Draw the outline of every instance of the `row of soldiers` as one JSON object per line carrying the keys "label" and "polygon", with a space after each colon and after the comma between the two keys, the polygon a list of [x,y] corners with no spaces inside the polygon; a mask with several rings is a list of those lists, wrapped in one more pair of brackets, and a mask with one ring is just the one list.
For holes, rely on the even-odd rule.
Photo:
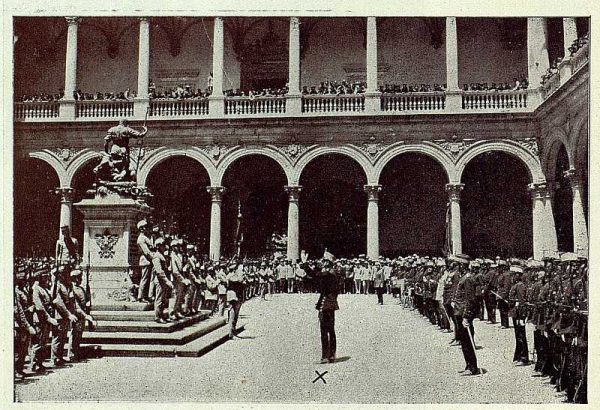
{"label": "row of soldiers", "polygon": [[[76,241],[70,237],[69,227],[61,227],[61,237],[57,243],[57,252],[54,258],[27,260],[20,260],[16,265],[14,271],[14,301],[15,375],[19,380],[26,376],[25,366],[27,355],[30,359],[27,372],[42,373],[46,371],[45,363],[48,358],[48,343],[50,339],[50,358],[55,366],[60,366],[69,361],[78,360],[81,356],[80,344],[86,324],[93,327],[94,320],[90,313],[91,308],[89,290],[82,286],[83,272],[79,265]],[[65,346],[70,337],[69,351],[65,353]]]}
{"label": "row of soldiers", "polygon": [[[541,376],[549,377],[558,391],[565,391],[568,402],[587,403],[587,369],[588,275],[587,260],[572,253],[564,253],[559,257],[547,258],[543,261],[511,259],[480,259],[469,261],[465,255],[452,256],[447,260],[422,258],[411,262],[397,272],[406,283],[406,298],[411,306],[445,331],[450,332],[454,327],[454,337],[450,344],[461,345],[468,370],[478,375],[473,320],[477,318],[495,325],[498,309],[501,328],[508,330],[510,317],[514,329],[515,347],[513,362],[520,366],[526,366],[535,363],[534,370]],[[533,350],[530,354],[526,328],[533,329]]]}

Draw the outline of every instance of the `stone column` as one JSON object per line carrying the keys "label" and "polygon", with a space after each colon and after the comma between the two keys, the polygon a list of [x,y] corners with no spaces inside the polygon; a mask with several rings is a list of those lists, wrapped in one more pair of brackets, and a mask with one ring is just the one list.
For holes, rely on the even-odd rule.
{"label": "stone column", "polygon": [[378,87],[378,68],[377,45],[377,26],[376,17],[367,17],[366,52],[366,75],[367,89],[365,95],[365,110],[367,111],[376,112],[381,110],[380,93]]}
{"label": "stone column", "polygon": [[447,190],[450,206],[450,230],[451,248],[450,252],[454,255],[462,253],[462,243],[461,222],[460,199],[461,192],[464,188],[464,184],[450,184],[446,184],[446,192]]}
{"label": "stone column", "polygon": [[210,237],[209,255],[211,260],[220,260],[221,236],[221,212],[222,196],[225,190],[225,188],[221,186],[210,186],[206,188],[211,197],[211,214]]}
{"label": "stone column", "polygon": [[79,17],[66,17],[68,26],[67,29],[67,41],[66,50],[65,71],[64,96],[60,105],[60,117],[66,120],[75,120],[75,102],[73,94],[77,89],[77,45]]}
{"label": "stone column", "polygon": [[300,68],[300,22],[298,17],[290,17],[289,36],[289,76],[288,85],[289,89],[286,98],[286,111],[291,114],[300,114],[302,109],[301,105],[302,101],[301,99]]}
{"label": "stone column", "polygon": [[574,242],[573,246],[574,252],[583,257],[588,257],[588,235],[582,199],[582,179],[580,173],[574,169],[570,169],[564,172],[565,177],[569,179],[572,191],[573,224],[573,236]]}
{"label": "stone column", "polygon": [[569,48],[572,44],[578,37],[577,35],[576,18],[563,18],[563,26],[564,48],[564,59],[569,58],[570,54]]}
{"label": "stone column", "polygon": [[60,227],[65,226],[69,226],[70,229],[72,225],[72,217],[73,195],[74,190],[70,187],[59,187],[54,190],[55,194],[60,196],[60,210],[59,233],[59,237],[63,235],[60,231]]}
{"label": "stone column", "polygon": [[541,260],[546,256],[556,255],[558,250],[557,239],[551,202],[551,196],[548,187],[546,183],[532,183],[528,185],[532,198],[533,236],[533,257],[537,260]]}
{"label": "stone column", "polygon": [[139,20],[139,41],[138,70],[137,97],[134,103],[134,116],[138,118],[144,118],[149,104],[149,95],[148,97],[149,83],[150,57],[150,20],[146,17],[141,17]]}
{"label": "stone column", "polygon": [[209,115],[216,117],[223,117],[224,115],[223,77],[224,55],[224,27],[223,18],[219,17],[215,17],[214,21],[213,36],[213,63],[212,67],[213,79],[213,89],[209,101]]}
{"label": "stone column", "polygon": [[379,220],[378,197],[381,190],[381,185],[365,185],[364,188],[368,196],[367,219],[367,258],[374,260],[379,258]]}
{"label": "stone column", "polygon": [[447,87],[446,92],[446,109],[456,111],[462,109],[462,96],[460,92],[458,74],[458,49],[457,28],[456,17],[446,17],[446,26],[445,30],[446,36],[445,42],[446,50],[446,83]]}
{"label": "stone column", "polygon": [[527,18],[527,37],[528,59],[528,74],[529,88],[533,88],[536,89],[540,87],[541,77],[549,69],[549,60],[547,47],[546,18]]}
{"label": "stone column", "polygon": [[287,256],[288,260],[296,261],[300,257],[299,234],[299,208],[298,204],[300,192],[302,188],[301,186],[285,186],[285,191],[288,195],[289,202],[288,207],[288,217],[287,250]]}

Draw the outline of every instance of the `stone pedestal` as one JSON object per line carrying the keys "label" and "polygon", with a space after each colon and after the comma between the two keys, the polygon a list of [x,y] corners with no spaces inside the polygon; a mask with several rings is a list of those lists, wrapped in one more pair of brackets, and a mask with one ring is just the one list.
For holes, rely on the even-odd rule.
{"label": "stone pedestal", "polygon": [[102,196],[98,195],[93,199],[85,199],[75,205],[76,209],[83,213],[84,219],[84,229],[82,262],[85,280],[87,266],[89,266],[89,275],[92,301],[92,305],[122,305],[124,301],[128,300],[128,290],[130,286],[129,271],[137,266],[139,255],[136,243],[137,236],[136,229],[136,223],[150,213],[151,209],[145,202],[113,193]]}

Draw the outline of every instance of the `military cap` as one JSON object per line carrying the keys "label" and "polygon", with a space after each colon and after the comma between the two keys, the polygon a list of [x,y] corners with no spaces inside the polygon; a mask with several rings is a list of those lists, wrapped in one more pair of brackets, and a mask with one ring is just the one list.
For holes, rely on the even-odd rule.
{"label": "military cap", "polygon": [[164,245],[165,244],[165,240],[162,238],[157,238],[155,241],[154,245],[156,246],[160,245]]}
{"label": "military cap", "polygon": [[71,271],[70,276],[73,277],[77,277],[82,275],[82,271],[79,269],[75,269]]}
{"label": "military cap", "polygon": [[511,272],[519,273],[523,273],[523,267],[519,265],[515,264],[511,265],[510,268],[509,268]]}
{"label": "military cap", "polygon": [[497,265],[500,266],[507,266],[507,262],[506,261],[502,259],[498,259],[497,261]]}
{"label": "military cap", "polygon": [[137,228],[138,230],[148,225],[147,221],[145,220],[140,220],[137,224]]}

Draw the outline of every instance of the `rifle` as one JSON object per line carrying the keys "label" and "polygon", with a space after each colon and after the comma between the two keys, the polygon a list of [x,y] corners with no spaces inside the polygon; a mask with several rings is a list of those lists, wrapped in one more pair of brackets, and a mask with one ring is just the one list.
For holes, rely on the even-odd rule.
{"label": "rifle", "polygon": [[92,308],[91,296],[90,279],[90,252],[88,248],[88,261],[86,271],[86,286],[85,290],[87,302],[86,300],[86,304],[90,312]]}
{"label": "rifle", "polygon": [[[137,180],[137,174],[139,169],[139,165],[141,161],[141,155],[143,146],[143,142],[144,138],[142,137],[140,140],[137,157],[135,175]],[[146,110],[145,118],[144,119],[143,128],[146,128],[146,123],[150,107],[149,105]]]}

